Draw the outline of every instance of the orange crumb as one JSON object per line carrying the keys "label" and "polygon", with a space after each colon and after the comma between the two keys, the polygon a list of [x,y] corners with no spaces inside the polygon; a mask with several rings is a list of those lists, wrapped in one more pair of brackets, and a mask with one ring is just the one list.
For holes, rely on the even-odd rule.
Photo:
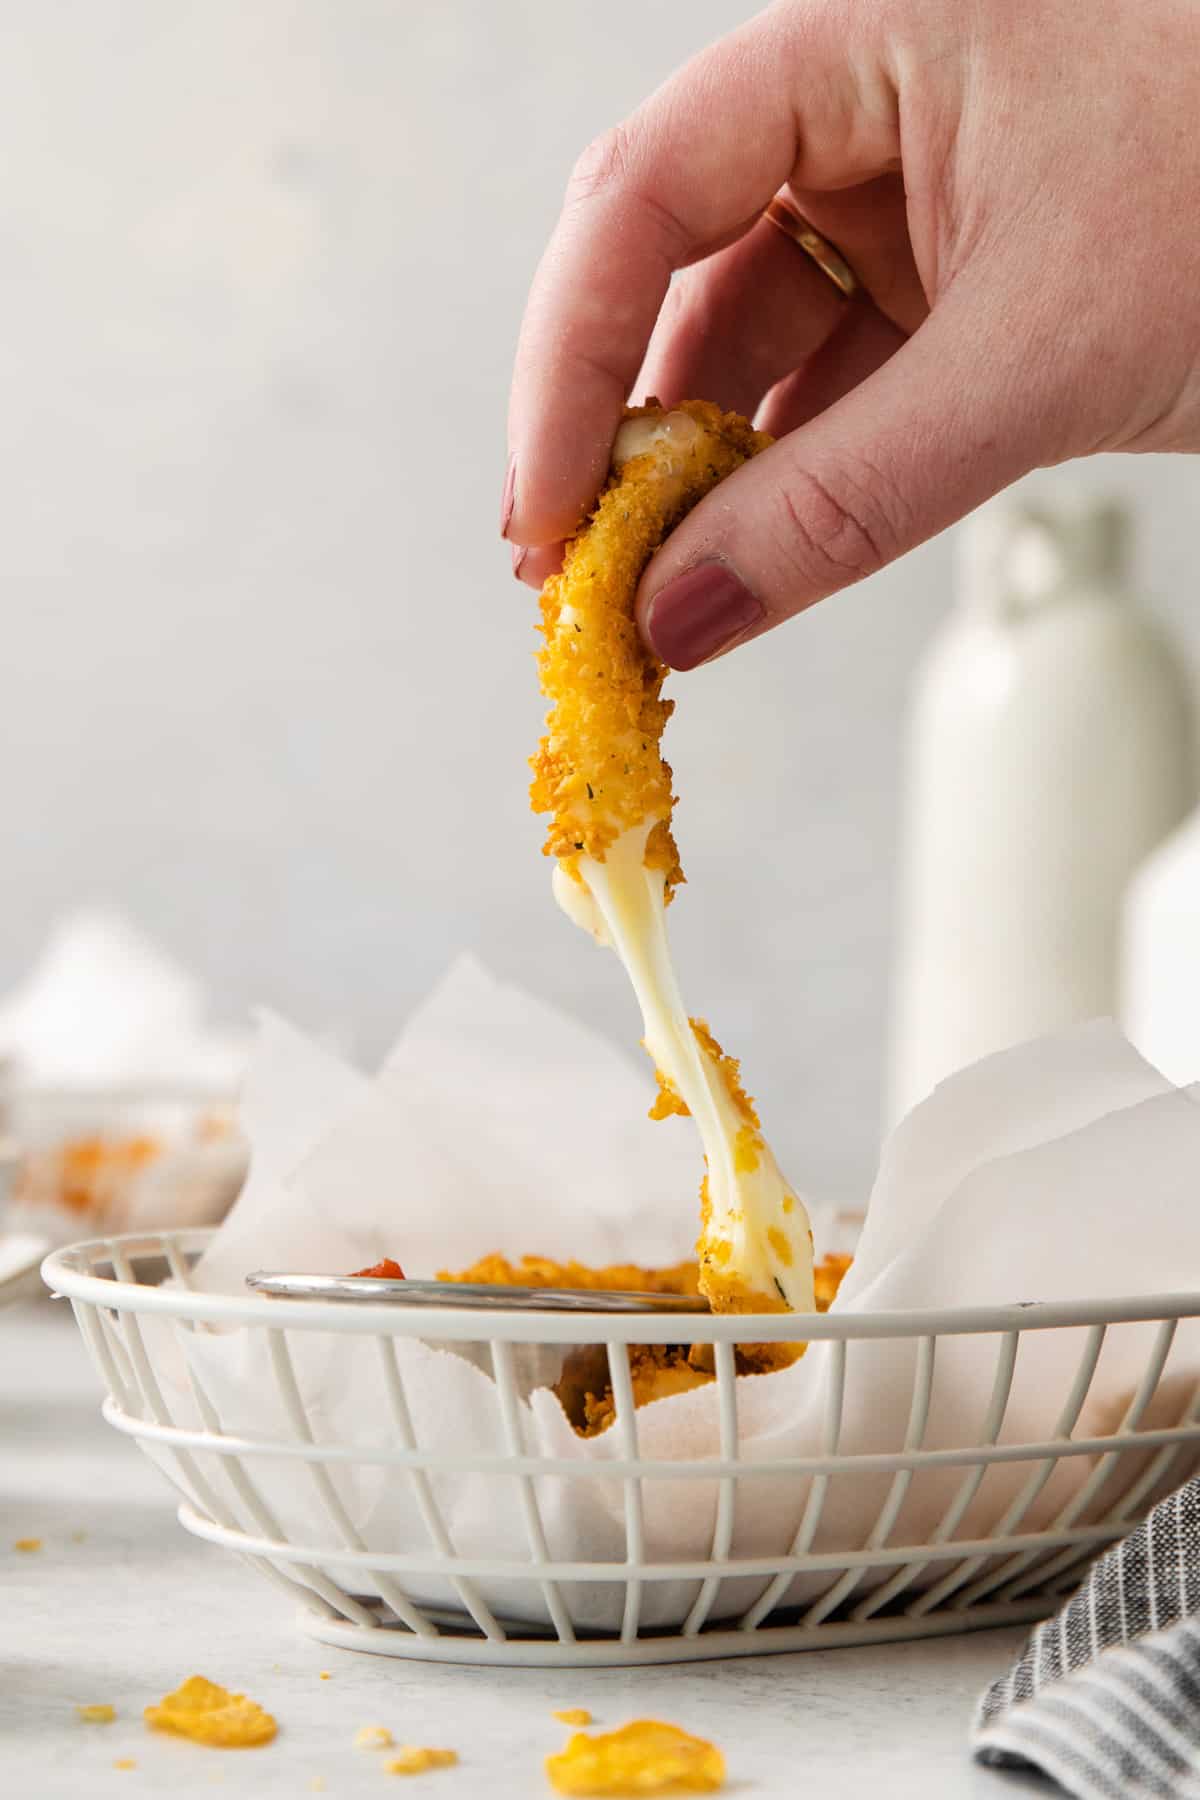
{"label": "orange crumb", "polygon": [[271,1741],[277,1734],[277,1722],[254,1702],[195,1674],[155,1706],[146,1707],[144,1715],[146,1723],[152,1727],[189,1738],[198,1743],[229,1748],[257,1746]]}
{"label": "orange crumb", "polygon": [[371,1750],[392,1748],[394,1741],[393,1735],[386,1726],[371,1725],[360,1728],[353,1739],[356,1748]]}
{"label": "orange crumb", "polygon": [[400,1264],[391,1258],[385,1258],[374,1265],[352,1272],[352,1278],[369,1278],[398,1280],[406,1278]]}
{"label": "orange crumb", "polygon": [[745,1123],[756,1131],[760,1128],[760,1122],[752,1098],[746,1094],[740,1079],[740,1061],[725,1052],[703,1019],[690,1018],[692,1029],[702,1050],[715,1065],[731,1099]]}
{"label": "orange crumb", "polygon": [[737,1134],[734,1147],[734,1166],[737,1173],[752,1173],[760,1166],[762,1143],[761,1135],[750,1125],[742,1125]]}
{"label": "orange crumb", "polygon": [[331,1671],[321,1671],[318,1677],[322,1680],[327,1680],[331,1679]]}
{"label": "orange crumb", "polygon": [[563,1751],[546,1758],[546,1773],[558,1793],[570,1796],[634,1795],[638,1796],[716,1792],[725,1784],[724,1758],[716,1746],[671,1724],[652,1720],[635,1720],[615,1731],[593,1735],[582,1732],[574,1734]]}
{"label": "orange crumb", "polygon": [[553,1717],[564,1724],[582,1727],[592,1724],[593,1716],[586,1708],[572,1708],[554,1711]]}
{"label": "orange crumb", "polygon": [[18,1552],[27,1553],[39,1552],[43,1547],[43,1540],[36,1537],[29,1537],[16,1540],[13,1548]]}
{"label": "orange crumb", "polygon": [[77,1138],[53,1149],[28,1156],[18,1178],[15,1196],[18,1203],[35,1204],[48,1197],[78,1215],[104,1215],[127,1183],[139,1176],[145,1167],[163,1154],[164,1143],[148,1134],[115,1139],[94,1135]]}
{"label": "orange crumb", "polygon": [[660,1120],[673,1115],[690,1116],[690,1110],[680,1094],[674,1082],[656,1066],[655,1075],[658,1091],[655,1101],[649,1110],[648,1116],[654,1120]]}
{"label": "orange crumb", "polygon": [[458,1754],[455,1750],[405,1745],[401,1747],[398,1755],[384,1764],[385,1772],[400,1775],[413,1775],[437,1768],[456,1766],[458,1762]]}
{"label": "orange crumb", "polygon": [[94,1724],[109,1723],[113,1722],[116,1717],[115,1707],[108,1703],[91,1703],[77,1705],[76,1710],[78,1717],[82,1722]]}
{"label": "orange crumb", "polygon": [[114,1770],[126,1771],[136,1769],[137,1765],[135,1759],[128,1757],[116,1759],[113,1764]]}
{"label": "orange crumb", "polygon": [[573,1261],[561,1262],[535,1255],[526,1255],[515,1263],[496,1251],[483,1257],[466,1269],[458,1272],[438,1271],[437,1280],[491,1285],[574,1288],[592,1291],[634,1291],[696,1296],[698,1292],[698,1267],[693,1261],[658,1269],[632,1264],[596,1268]]}
{"label": "orange crumb", "polygon": [[817,1311],[826,1312],[836,1296],[842,1280],[852,1261],[849,1254],[830,1253],[814,1266],[814,1281]]}
{"label": "orange crumb", "polygon": [[770,1226],[767,1231],[767,1239],[773,1251],[785,1267],[790,1267],[794,1259],[791,1245],[784,1233],[776,1226]]}

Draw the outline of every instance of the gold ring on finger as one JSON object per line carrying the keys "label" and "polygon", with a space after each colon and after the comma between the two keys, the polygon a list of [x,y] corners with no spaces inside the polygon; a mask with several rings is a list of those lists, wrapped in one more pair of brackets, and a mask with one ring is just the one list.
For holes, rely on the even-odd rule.
{"label": "gold ring on finger", "polygon": [[764,210],[763,216],[801,249],[837,289],[844,299],[851,300],[862,294],[863,288],[850,264],[837,247],[810,224],[784,196],[775,197]]}

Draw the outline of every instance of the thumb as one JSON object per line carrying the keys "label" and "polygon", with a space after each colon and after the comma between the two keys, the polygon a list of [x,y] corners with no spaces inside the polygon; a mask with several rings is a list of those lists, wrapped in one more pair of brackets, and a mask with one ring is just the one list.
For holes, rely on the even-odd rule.
{"label": "thumb", "polygon": [[998,308],[971,305],[962,289],[947,298],[885,364],[841,400],[739,469],[686,517],[650,563],[639,586],[638,617],[644,639],[664,663],[687,670],[769,630],[837,590],[877,571],[958,519],[1040,462],[1059,460],[1063,407],[1050,403],[1055,333],[1046,333],[1045,380],[1037,381],[1036,332],[1015,330],[1010,316],[994,350],[983,321]]}

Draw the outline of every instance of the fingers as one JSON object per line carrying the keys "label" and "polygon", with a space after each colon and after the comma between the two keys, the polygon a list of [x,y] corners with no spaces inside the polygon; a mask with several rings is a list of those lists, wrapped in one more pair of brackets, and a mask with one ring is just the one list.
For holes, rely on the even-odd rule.
{"label": "fingers", "polygon": [[[823,597],[881,568],[952,522],[1042,460],[1055,438],[1054,383],[1027,365],[1028,341],[1001,318],[988,319],[988,297],[968,294],[964,284],[943,302],[923,327],[845,397],[739,470],[687,516],[649,566],[638,594],[639,621],[647,642],[664,661],[679,669],[690,668],[762,633]],[[988,362],[980,366],[978,342],[991,345]]]}
{"label": "fingers", "polygon": [[[905,341],[901,332],[868,305],[848,307],[835,296],[838,324],[816,354],[801,369],[793,370],[772,388],[761,411],[761,427],[779,438],[820,414],[883,364]],[[512,546],[513,576],[538,591],[548,576],[558,571],[562,563],[562,544],[531,548]],[[716,384],[719,372],[713,369],[713,384],[705,386],[691,380],[692,371],[683,371],[677,391],[668,372],[658,371],[649,378],[666,405],[689,392],[715,393],[720,403],[739,407],[737,396],[726,401]],[[747,403],[738,410],[755,411],[755,403],[746,391],[742,397]],[[727,377],[735,381],[741,371],[731,370]]]}
{"label": "fingers", "polygon": [[671,286],[634,391],[636,397],[657,396],[667,407],[681,400],[700,397],[753,418],[766,394],[780,379],[817,350],[842,321],[847,302],[804,253],[771,223],[761,219],[735,244],[683,273]]}
{"label": "fingers", "polygon": [[862,104],[864,69],[880,61],[851,38],[869,28],[856,14],[848,28],[842,7],[815,5],[768,12],[694,59],[623,126],[593,147],[575,170],[560,219],[534,282],[517,356],[508,432],[516,469],[508,534],[514,541],[540,546],[568,536],[601,484],[620,411],[641,363],[673,272],[741,237],[779,187],[794,174],[815,186],[863,181],[893,166],[900,150],[895,107]]}
{"label": "fingers", "polygon": [[[835,296],[838,324],[816,354],[801,369],[793,370],[772,388],[761,411],[761,427],[779,438],[812,419],[842,397],[889,358],[905,340],[897,328],[868,305],[848,307]],[[694,371],[683,370],[677,388],[669,371],[657,371],[650,379],[665,405],[689,393],[715,394],[718,401],[753,413],[756,403],[745,390],[743,407],[732,389],[733,398],[725,399],[718,384],[719,373],[714,366],[711,384],[691,380]],[[562,543],[532,548],[512,545],[513,576],[536,591],[562,564]],[[737,380],[745,371],[727,370],[727,380]]]}
{"label": "fingers", "polygon": [[512,570],[514,577],[536,590],[540,590],[546,579],[562,567],[562,545],[558,544],[529,548],[513,544],[512,549]]}
{"label": "fingers", "polygon": [[791,185],[788,196],[804,218],[837,246],[857,275],[877,309],[894,322],[905,335],[913,333],[928,315],[929,306],[913,253],[903,181],[899,173],[889,173],[867,182],[833,192],[820,192]]}
{"label": "fingers", "polygon": [[803,366],[788,373],[772,390],[761,407],[758,422],[762,429],[778,439],[810,422],[880,368],[906,341],[903,333],[871,305],[858,304],[842,309],[837,327],[817,353],[807,359]]}

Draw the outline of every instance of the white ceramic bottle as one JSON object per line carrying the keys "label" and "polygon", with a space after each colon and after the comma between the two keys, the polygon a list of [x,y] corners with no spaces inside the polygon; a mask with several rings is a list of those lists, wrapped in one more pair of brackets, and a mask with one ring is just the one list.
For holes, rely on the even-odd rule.
{"label": "white ceramic bottle", "polygon": [[1115,505],[1077,498],[1046,503],[1005,498],[976,515],[963,530],[961,598],[922,661],[912,703],[901,842],[902,865],[887,1111],[892,1124],[954,1070],[997,1049],[1117,1008],[1121,902],[1132,872],[1185,815],[1193,796],[1190,686],[1167,639],[1127,591],[1127,515]]}
{"label": "white ceramic bottle", "polygon": [[1122,979],[1122,1023],[1133,1044],[1174,1083],[1185,1085],[1200,1081],[1200,814],[1198,810],[1150,856],[1133,880],[1126,903]]}

